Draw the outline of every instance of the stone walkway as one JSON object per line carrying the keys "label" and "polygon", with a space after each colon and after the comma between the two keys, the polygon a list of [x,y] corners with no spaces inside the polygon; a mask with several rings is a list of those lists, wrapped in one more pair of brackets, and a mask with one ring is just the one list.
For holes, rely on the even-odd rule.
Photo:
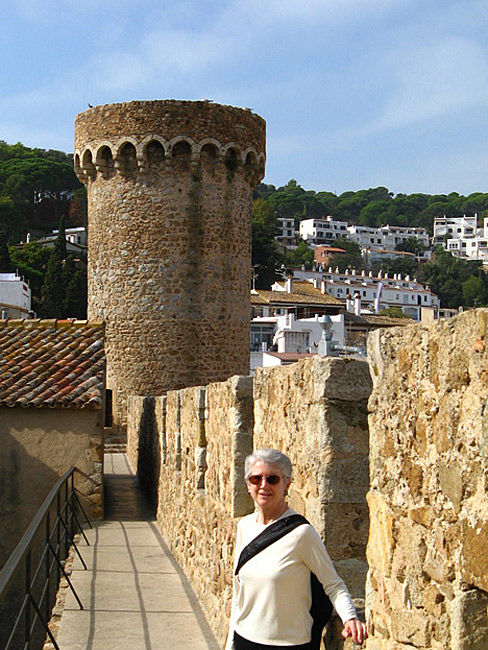
{"label": "stone walkway", "polygon": [[164,543],[158,531],[153,515],[139,489],[124,454],[106,454],[105,459],[105,485],[106,519],[86,531],[90,546],[82,539],[79,545],[80,552],[88,567],[86,571],[77,557],[73,564],[72,583],[85,608],[81,612],[74,597],[69,589],[57,639],[60,650],[220,650],[187,582]]}

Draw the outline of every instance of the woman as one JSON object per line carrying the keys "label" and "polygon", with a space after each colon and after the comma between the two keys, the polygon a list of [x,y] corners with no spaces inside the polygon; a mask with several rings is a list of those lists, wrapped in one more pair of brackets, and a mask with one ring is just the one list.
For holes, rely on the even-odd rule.
{"label": "woman", "polygon": [[[289,650],[308,650],[311,645],[312,618],[310,614],[311,600],[310,574],[315,573],[344,623],[343,638],[351,637],[355,643],[361,644],[367,636],[366,627],[358,618],[350,596],[343,582],[337,575],[320,537],[312,526],[307,523],[291,530],[256,554],[240,568],[238,574],[234,576],[232,611],[226,650],[260,650],[282,648]],[[245,461],[245,472],[247,487],[256,507],[256,512],[243,518],[238,525],[235,555],[235,567],[243,549],[272,523],[296,513],[287,506],[285,499],[291,480],[292,467],[289,458],[278,450],[266,449],[254,451]]]}

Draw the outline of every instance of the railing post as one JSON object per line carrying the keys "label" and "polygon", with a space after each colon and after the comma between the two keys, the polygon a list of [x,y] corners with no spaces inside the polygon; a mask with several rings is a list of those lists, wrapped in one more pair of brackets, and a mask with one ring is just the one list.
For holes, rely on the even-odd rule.
{"label": "railing post", "polygon": [[[65,540],[65,557],[67,557],[69,552],[69,537],[68,533],[69,529],[69,520],[66,521]],[[64,495],[65,497],[64,508],[67,517],[69,516],[68,511],[68,483],[67,480],[64,484]]]}
{"label": "railing post", "polygon": [[26,600],[24,616],[24,646],[25,650],[30,650],[30,632],[31,622],[30,618],[31,600],[31,551],[29,550],[26,555],[25,560],[25,586]]}
{"label": "railing post", "polygon": [[[50,608],[50,567],[51,559],[49,553],[46,553],[45,561],[46,581],[46,588],[45,611],[45,616],[46,620],[49,620],[51,611]],[[46,526],[45,524],[46,539],[45,546],[48,547],[50,543],[50,533],[51,535],[50,526],[50,514],[49,510],[46,514]]]}
{"label": "railing post", "polygon": [[74,507],[74,472],[71,475],[71,484],[70,501],[71,523],[71,528],[70,526],[71,534],[71,539],[74,539],[75,532]]}
{"label": "railing post", "polygon": [[[56,554],[60,553],[61,549],[61,523],[60,519],[61,515],[61,505],[60,494],[58,491],[57,496],[57,505],[56,528]],[[61,574],[60,571],[59,565],[57,565],[57,584],[59,584]]]}

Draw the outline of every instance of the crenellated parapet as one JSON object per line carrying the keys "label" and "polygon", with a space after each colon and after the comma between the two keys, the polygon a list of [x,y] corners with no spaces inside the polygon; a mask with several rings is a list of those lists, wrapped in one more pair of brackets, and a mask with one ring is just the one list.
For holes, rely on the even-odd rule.
{"label": "crenellated parapet", "polygon": [[256,151],[254,147],[250,146],[243,150],[237,142],[222,143],[213,138],[206,138],[197,143],[187,136],[177,136],[168,141],[157,135],[150,135],[139,142],[134,138],[123,137],[114,143],[106,140],[88,144],[81,150],[76,151],[74,157],[74,169],[80,181],[86,184],[95,179],[98,174],[107,179],[116,174],[136,179],[138,174],[146,174],[151,168],[164,166],[169,168],[176,158],[187,155],[192,168],[197,168],[202,161],[216,165],[225,165],[235,171],[241,168],[249,183],[254,186],[262,180],[265,170],[265,153]]}
{"label": "crenellated parapet", "polygon": [[140,174],[145,174],[153,168],[169,167],[178,159],[186,157],[193,170],[202,162],[226,166],[234,171],[242,171],[250,185],[257,185],[264,176],[265,162],[265,121],[249,110],[215,104],[206,101],[194,102],[170,100],[133,102],[95,107],[77,116],[74,162],[75,171],[82,183],[88,183],[99,175],[107,179],[119,174],[136,180]]}

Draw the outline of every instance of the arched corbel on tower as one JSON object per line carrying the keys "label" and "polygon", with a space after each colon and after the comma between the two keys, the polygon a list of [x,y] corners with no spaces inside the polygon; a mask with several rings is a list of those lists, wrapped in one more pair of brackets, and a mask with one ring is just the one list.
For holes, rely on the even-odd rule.
{"label": "arched corbel on tower", "polygon": [[192,139],[184,136],[177,136],[170,141],[170,152],[172,163],[179,165],[184,170],[189,169],[191,163],[196,162],[194,157],[195,143]]}
{"label": "arched corbel on tower", "polygon": [[94,179],[96,175],[96,169],[93,160],[93,155],[91,150],[88,148],[85,149],[81,158],[81,181],[85,182],[91,179]]}
{"label": "arched corbel on tower", "polygon": [[151,135],[144,139],[141,144],[142,148],[142,157],[144,161],[144,167],[147,171],[160,168],[164,165],[167,159],[169,149],[169,145],[164,139],[157,135]]}
{"label": "arched corbel on tower", "polygon": [[101,144],[97,150],[95,158],[95,168],[105,179],[109,178],[115,174],[115,167],[112,150],[112,144],[107,142]]}
{"label": "arched corbel on tower", "polygon": [[223,150],[222,146],[216,139],[212,138],[206,138],[199,143],[198,148],[198,152],[200,156],[200,159],[204,159],[208,162],[220,162],[223,158]]}
{"label": "arched corbel on tower", "polygon": [[114,160],[115,167],[121,174],[127,177],[131,177],[135,175],[138,170],[138,166],[136,144],[134,141],[127,140],[119,146],[115,156],[115,162]]}
{"label": "arched corbel on tower", "polygon": [[250,147],[245,150],[243,154],[244,162],[244,171],[246,180],[253,186],[257,185],[259,181],[257,180],[258,174],[258,157],[256,152],[254,148]]}
{"label": "arched corbel on tower", "polygon": [[228,178],[229,182],[231,180],[236,172],[243,164],[242,151],[240,147],[237,143],[229,143],[224,146],[224,159],[226,168],[227,168]]}

